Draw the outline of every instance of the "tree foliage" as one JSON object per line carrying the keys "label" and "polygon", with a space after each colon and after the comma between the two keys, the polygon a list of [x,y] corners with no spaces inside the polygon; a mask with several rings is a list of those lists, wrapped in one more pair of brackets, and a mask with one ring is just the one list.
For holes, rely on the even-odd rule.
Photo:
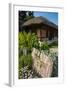
{"label": "tree foliage", "polygon": [[22,31],[22,24],[26,21],[34,17],[33,14],[33,12],[31,11],[19,11],[19,31]]}

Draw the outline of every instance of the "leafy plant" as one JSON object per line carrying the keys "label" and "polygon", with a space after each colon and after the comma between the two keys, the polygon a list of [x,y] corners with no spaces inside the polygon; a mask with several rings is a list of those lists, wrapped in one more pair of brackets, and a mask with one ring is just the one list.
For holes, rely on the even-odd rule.
{"label": "leafy plant", "polygon": [[39,44],[37,36],[35,33],[32,33],[32,47],[34,47],[38,49],[40,47]]}
{"label": "leafy plant", "polygon": [[20,32],[19,35],[19,57],[23,52],[25,48],[26,50],[26,52],[29,53],[31,52],[33,47],[38,48],[39,48],[39,44],[37,36],[36,37],[35,33],[32,33],[28,32],[30,33],[24,32]]}
{"label": "leafy plant", "polygon": [[47,42],[44,42],[42,43],[40,48],[42,49],[40,50],[49,50],[49,47]]}
{"label": "leafy plant", "polygon": [[32,57],[29,53],[29,55],[25,55],[27,56],[23,55],[21,56],[19,60],[19,68],[25,68],[23,67],[28,66],[28,69],[31,69],[32,67]]}

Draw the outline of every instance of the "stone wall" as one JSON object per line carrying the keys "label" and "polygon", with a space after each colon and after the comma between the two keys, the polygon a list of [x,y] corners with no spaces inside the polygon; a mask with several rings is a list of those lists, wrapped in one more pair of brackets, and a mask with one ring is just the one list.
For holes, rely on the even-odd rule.
{"label": "stone wall", "polygon": [[33,69],[35,69],[38,74],[42,76],[40,77],[44,77],[42,78],[46,77],[50,77],[52,73],[53,66],[53,62],[43,51],[41,52],[37,49],[33,48],[32,54],[33,62]]}

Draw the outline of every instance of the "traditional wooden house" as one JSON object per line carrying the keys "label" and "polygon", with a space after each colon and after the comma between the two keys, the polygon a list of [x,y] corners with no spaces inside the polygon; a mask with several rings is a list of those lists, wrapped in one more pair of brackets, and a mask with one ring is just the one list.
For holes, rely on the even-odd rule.
{"label": "traditional wooden house", "polygon": [[25,30],[27,32],[32,32],[36,33],[39,40],[42,41],[46,39],[48,40],[52,40],[56,39],[57,41],[58,37],[58,26],[52,22],[45,18],[40,16],[41,17],[35,17],[31,19],[30,19],[23,24],[22,26]]}

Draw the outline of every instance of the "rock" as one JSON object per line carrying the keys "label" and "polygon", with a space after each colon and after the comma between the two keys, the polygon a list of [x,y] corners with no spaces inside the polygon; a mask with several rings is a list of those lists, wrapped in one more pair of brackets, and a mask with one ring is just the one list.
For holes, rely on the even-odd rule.
{"label": "rock", "polygon": [[[43,77],[50,77],[52,73],[53,66],[53,62],[47,55],[46,56],[42,50],[41,54],[40,51],[34,48],[32,52],[33,63],[33,67],[37,72],[37,74],[38,72],[40,76],[41,75]],[[39,58],[38,56],[39,54]]]}
{"label": "rock", "polygon": [[32,74],[29,74],[31,75],[27,78],[32,78]]}

